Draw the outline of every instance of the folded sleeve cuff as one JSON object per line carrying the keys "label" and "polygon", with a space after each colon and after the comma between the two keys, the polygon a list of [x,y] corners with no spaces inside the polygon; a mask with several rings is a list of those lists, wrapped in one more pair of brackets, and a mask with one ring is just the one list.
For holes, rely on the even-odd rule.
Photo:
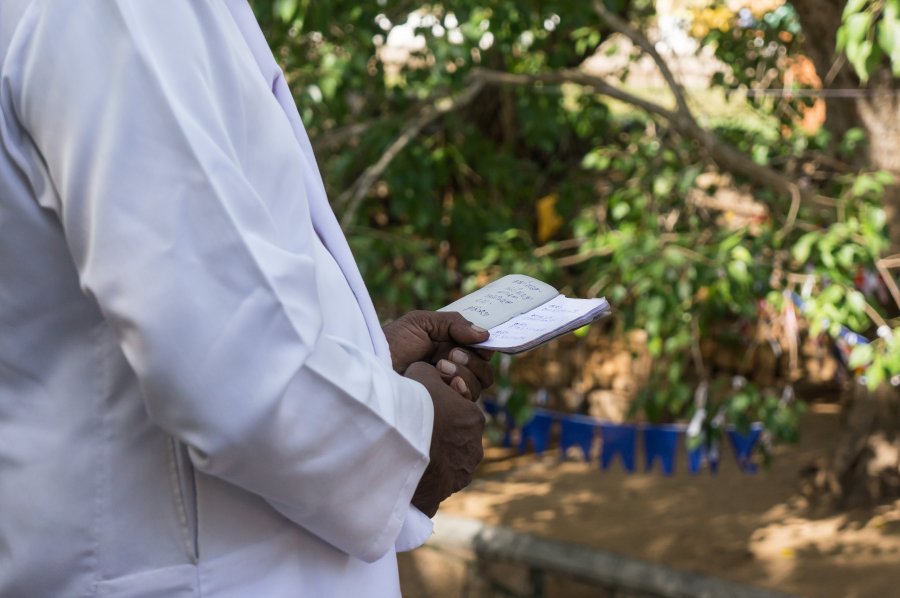
{"label": "folded sleeve cuff", "polygon": [[420,511],[414,507],[410,506],[395,544],[395,550],[398,552],[405,552],[419,547],[425,543],[433,532],[433,521]]}

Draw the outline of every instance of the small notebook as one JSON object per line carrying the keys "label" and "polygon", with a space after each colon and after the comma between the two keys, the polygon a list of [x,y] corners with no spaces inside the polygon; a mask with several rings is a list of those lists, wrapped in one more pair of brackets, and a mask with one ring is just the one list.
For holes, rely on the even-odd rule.
{"label": "small notebook", "polygon": [[507,275],[464,297],[442,308],[437,311],[458,311],[469,321],[490,331],[490,337],[487,341],[473,346],[513,354],[523,352],[608,315],[612,309],[605,298],[591,299],[568,298],[562,295],[552,286],[526,275]]}

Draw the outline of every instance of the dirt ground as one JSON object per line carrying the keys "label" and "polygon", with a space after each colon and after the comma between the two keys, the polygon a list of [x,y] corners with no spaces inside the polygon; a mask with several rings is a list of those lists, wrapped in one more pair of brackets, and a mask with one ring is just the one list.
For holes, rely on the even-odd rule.
{"label": "dirt ground", "polygon": [[800,495],[801,469],[826,454],[838,430],[838,413],[832,405],[813,407],[802,419],[800,445],[779,447],[771,469],[747,476],[737,469],[730,447],[726,447],[718,476],[704,472],[695,476],[687,474],[683,448],[676,475],[667,478],[660,472],[625,474],[616,461],[609,471],[601,471],[596,459],[590,463],[560,460],[559,453],[513,456],[508,450],[490,449],[477,479],[469,488],[446,501],[442,511],[551,538],[584,545],[685,570],[808,597],[841,598],[900,596],[900,503],[839,514],[809,502]]}

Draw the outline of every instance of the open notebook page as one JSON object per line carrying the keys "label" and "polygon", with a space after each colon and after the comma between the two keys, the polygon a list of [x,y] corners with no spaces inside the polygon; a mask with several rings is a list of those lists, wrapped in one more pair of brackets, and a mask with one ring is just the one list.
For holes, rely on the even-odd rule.
{"label": "open notebook page", "polygon": [[473,346],[511,353],[520,352],[539,345],[550,339],[585,325],[598,318],[607,315],[611,309],[605,298],[595,299],[587,299],[569,298],[559,294],[557,297],[527,313],[518,316],[490,329],[490,338],[485,342]]}
{"label": "open notebook page", "polygon": [[530,311],[556,296],[560,293],[552,286],[525,275],[513,275],[505,276],[466,296],[438,310],[439,311],[458,311],[469,321],[481,327],[489,330],[516,316]]}

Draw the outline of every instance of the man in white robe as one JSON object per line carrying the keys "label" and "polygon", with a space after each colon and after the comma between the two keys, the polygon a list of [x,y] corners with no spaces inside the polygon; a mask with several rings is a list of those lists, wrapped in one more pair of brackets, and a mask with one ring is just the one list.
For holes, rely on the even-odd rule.
{"label": "man in white robe", "polygon": [[457,315],[414,313],[383,333],[352,256],[328,205],[309,142],[278,69],[245,0],[0,0],[0,596],[158,597],[398,596],[396,551],[423,543],[439,501],[468,482],[481,454],[481,413],[470,401],[490,379],[480,355],[458,349],[439,362],[443,376],[431,365],[452,342],[467,344],[486,338]]}

